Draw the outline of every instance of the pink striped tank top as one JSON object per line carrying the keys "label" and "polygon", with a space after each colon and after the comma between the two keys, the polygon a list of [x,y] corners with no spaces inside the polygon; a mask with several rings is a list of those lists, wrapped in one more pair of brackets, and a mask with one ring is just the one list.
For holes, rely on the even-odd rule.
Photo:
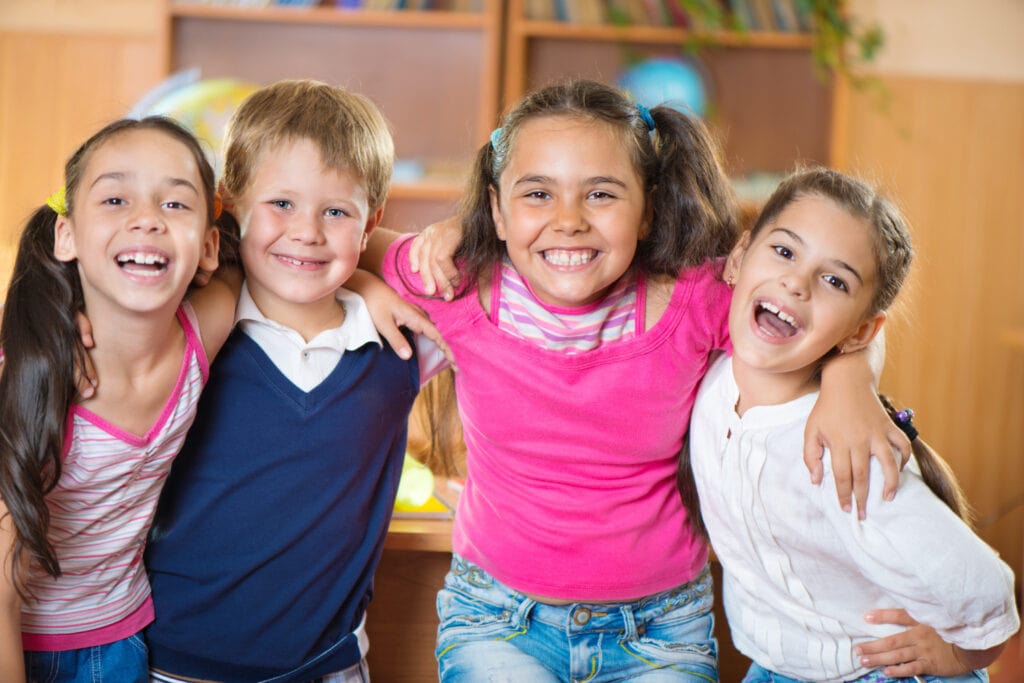
{"label": "pink striped tank top", "polygon": [[177,383],[154,426],[141,438],[116,427],[85,408],[74,406],[69,412],[61,477],[56,487],[46,497],[50,513],[49,539],[55,548],[63,575],[58,580],[40,571],[29,571],[26,586],[31,597],[22,608],[22,632],[24,649],[50,651],[75,649],[110,643],[138,632],[154,618],[149,586],[143,563],[144,547],[162,485],[194,419],[200,394],[210,372],[191,307],[185,302],[176,314],[187,339]]}

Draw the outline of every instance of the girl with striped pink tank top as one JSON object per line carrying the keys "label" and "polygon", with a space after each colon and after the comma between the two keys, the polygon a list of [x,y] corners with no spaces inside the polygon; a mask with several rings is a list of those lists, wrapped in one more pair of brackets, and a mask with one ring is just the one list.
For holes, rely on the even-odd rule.
{"label": "girl with striped pink tank top", "polygon": [[[148,667],[140,633],[154,616],[141,554],[162,483],[192,421],[210,361],[229,334],[236,295],[232,287],[217,279],[185,299],[186,291],[198,273],[216,270],[219,250],[213,171],[195,137],[168,119],[118,120],[96,133],[71,156],[65,167],[66,187],[35,212],[22,233],[0,331],[3,360],[0,381],[0,681],[35,680],[45,671],[49,681],[93,680],[97,672],[115,673],[123,681],[148,681]],[[76,388],[77,369],[85,367],[76,314],[89,315],[93,346],[89,356],[103,387]]]}

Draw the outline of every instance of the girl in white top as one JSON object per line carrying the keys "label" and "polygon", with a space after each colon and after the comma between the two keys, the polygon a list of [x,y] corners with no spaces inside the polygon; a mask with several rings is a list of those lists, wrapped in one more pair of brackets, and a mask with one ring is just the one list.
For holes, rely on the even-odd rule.
{"label": "girl in white top", "polygon": [[[0,343],[4,353],[0,392],[0,681],[37,680],[44,670],[48,680],[83,681],[114,674],[121,681],[149,681],[141,631],[154,617],[141,553],[162,483],[192,421],[210,361],[230,332],[236,292],[224,282],[213,281],[182,302],[198,271],[212,272],[218,265],[219,234],[215,226],[214,174],[194,136],[172,121],[157,117],[113,122],[85,142],[66,163],[66,188],[35,212],[23,232],[4,310]],[[83,395],[76,393],[76,368],[85,368],[76,313],[89,315],[93,344],[91,360],[104,385]]]}
{"label": "girl in white top", "polygon": [[[809,169],[787,178],[768,202],[753,230],[745,234],[726,262],[725,277],[734,288],[729,320],[733,354],[719,359],[705,377],[692,414],[690,457],[704,523],[724,572],[724,605],[734,644],[754,662],[744,683],[807,681],[881,681],[927,673],[925,680],[988,680],[982,668],[994,661],[1006,640],[1019,628],[1012,571],[927,484],[932,460],[918,450],[902,474],[898,495],[890,502],[881,501],[880,470],[873,459],[868,505],[872,510],[864,521],[841,510],[825,488],[809,485],[801,458],[805,422],[817,396],[820,366],[829,355],[863,349],[882,327],[885,313],[905,278],[912,256],[909,234],[897,210],[863,183],[828,169]],[[904,664],[884,670],[868,665],[859,650],[866,643],[893,634],[899,627],[864,621],[866,611],[881,607],[904,608],[911,619],[931,627],[938,636],[892,654],[898,658],[874,663]],[[948,476],[936,490],[949,490]],[[832,474],[825,458],[826,479]],[[939,637],[949,645],[934,646]]]}

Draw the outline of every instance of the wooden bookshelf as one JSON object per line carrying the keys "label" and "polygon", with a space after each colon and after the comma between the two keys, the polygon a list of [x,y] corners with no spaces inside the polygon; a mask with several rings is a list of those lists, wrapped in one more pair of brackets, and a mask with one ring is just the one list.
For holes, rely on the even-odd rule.
{"label": "wooden bookshelf", "polygon": [[199,66],[202,78],[232,77],[262,84],[285,78],[312,78],[347,87],[369,96],[380,106],[394,129],[397,159],[416,162],[426,169],[421,177],[394,183],[387,206],[384,224],[403,230],[416,229],[449,215],[455,208],[475,152],[487,138],[497,116],[499,96],[502,0],[478,0],[479,11],[339,8],[327,3],[312,7],[280,6],[254,7],[165,0],[165,73]]}
{"label": "wooden bookshelf", "polygon": [[672,25],[575,22],[527,19],[527,0],[509,0],[502,103],[506,106],[529,90],[560,78],[580,76],[615,83],[628,65],[641,59],[658,56],[695,57],[705,74],[709,106],[706,119],[722,143],[730,173],[738,177],[754,173],[782,173],[791,169],[796,161],[834,163],[839,131],[833,111],[843,88],[825,80],[814,68],[812,36],[807,32],[772,30],[709,31]]}

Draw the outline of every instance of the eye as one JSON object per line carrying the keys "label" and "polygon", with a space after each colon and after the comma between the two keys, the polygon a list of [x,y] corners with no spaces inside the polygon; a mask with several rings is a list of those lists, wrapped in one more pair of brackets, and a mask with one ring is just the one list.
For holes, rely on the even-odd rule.
{"label": "eye", "polygon": [[103,200],[102,204],[114,206],[121,206],[125,204],[125,200],[119,197],[111,197]]}
{"label": "eye", "polygon": [[845,281],[838,277],[833,275],[823,275],[823,280],[831,286],[843,292],[850,291]]}
{"label": "eye", "polygon": [[603,190],[596,190],[591,192],[587,198],[600,200],[607,199],[612,199],[616,197],[613,194]]}
{"label": "eye", "polygon": [[163,206],[166,208],[176,210],[183,210],[190,208],[185,203],[178,201],[174,200],[170,200],[163,203]]}
{"label": "eye", "polygon": [[531,199],[543,200],[551,198],[550,194],[542,190],[533,190],[524,194],[524,197]]}
{"label": "eye", "polygon": [[792,260],[795,255],[792,250],[785,246],[781,245],[773,245],[772,248],[775,253],[784,258]]}
{"label": "eye", "polygon": [[325,211],[326,216],[333,218],[343,218],[348,216],[348,214],[345,210],[336,208],[330,208]]}
{"label": "eye", "polygon": [[277,208],[284,210],[290,209],[292,207],[292,203],[288,200],[282,200],[273,200],[269,202],[269,203]]}

